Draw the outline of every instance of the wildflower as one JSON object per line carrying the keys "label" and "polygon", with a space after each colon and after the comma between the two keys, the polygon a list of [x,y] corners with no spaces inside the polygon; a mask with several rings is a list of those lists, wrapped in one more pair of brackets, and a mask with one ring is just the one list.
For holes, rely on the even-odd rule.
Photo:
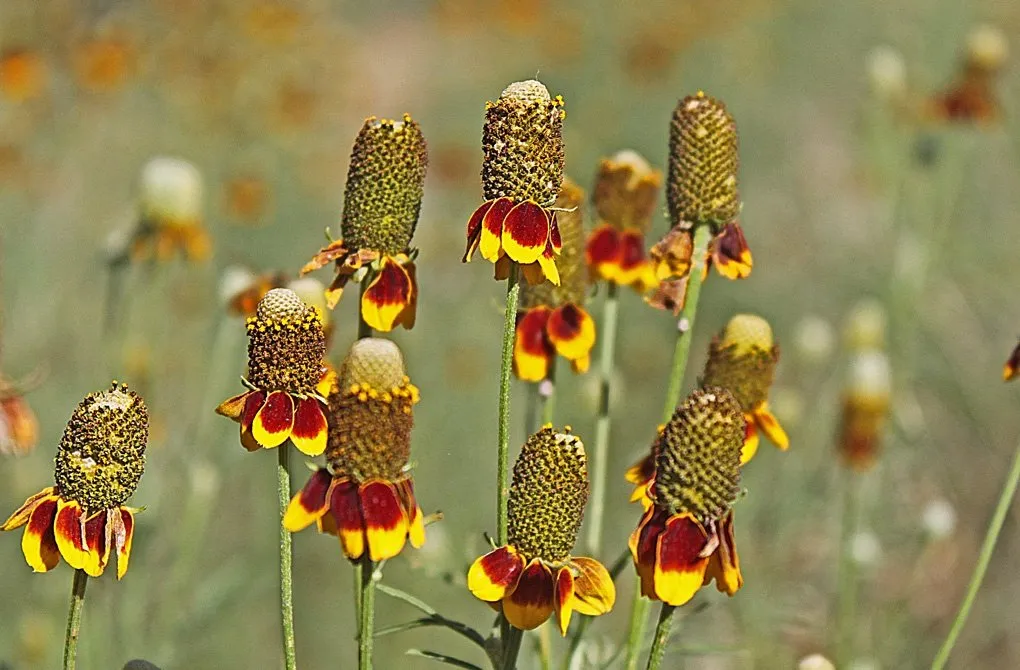
{"label": "wildflower", "polygon": [[367,549],[371,561],[379,561],[398,556],[408,539],[414,548],[422,547],[425,541],[423,515],[415,499],[412,479],[407,470],[414,405],[419,401],[419,392],[406,375],[400,350],[391,341],[375,338],[362,338],[353,344],[342,367],[334,390],[329,396],[330,426],[327,456],[328,466],[315,472],[301,492],[292,499],[283,519],[284,528],[296,533],[315,521],[320,532],[338,535],[344,554],[351,560],[358,560]]}
{"label": "wildflower", "polygon": [[481,174],[485,202],[471,215],[467,228],[467,248],[462,261],[468,262],[478,248],[483,258],[494,263],[496,279],[509,278],[512,263],[519,264],[529,284],[536,285],[547,279],[555,285],[560,281],[555,259],[562,247],[554,202],[561,189],[564,165],[562,124],[565,114],[561,96],[552,98],[544,85],[535,80],[511,83],[495,103],[487,102],[483,138],[484,161]]}
{"label": "wildflower", "polygon": [[126,256],[138,261],[154,257],[158,260],[167,260],[179,251],[189,260],[204,260],[212,252],[208,234],[202,224],[202,182],[200,173],[194,165],[181,159],[168,157],[157,157],[146,163],[141,176],[139,221],[129,237],[127,250],[114,250],[115,261]]}
{"label": "wildflower", "polygon": [[650,254],[655,266],[658,279],[672,282],[673,288],[649,301],[656,306],[677,308],[683,304],[685,286],[683,282],[690,270],[692,263],[694,227],[709,225],[713,235],[704,269],[713,264],[720,274],[730,279],[744,279],[751,273],[752,257],[737,219],[740,208],[737,184],[738,154],[738,139],[735,121],[720,101],[699,92],[680,100],[674,112],[671,125],[667,203],[673,227],[651,250]]}
{"label": "wildflower", "polygon": [[1003,373],[1003,380],[1006,381],[1014,380],[1020,371],[1020,342],[1017,343],[1004,366]]}
{"label": "wildflower", "polygon": [[636,463],[629,468],[625,474],[625,480],[635,486],[630,498],[630,502],[640,502],[645,510],[652,506],[652,499],[649,493],[649,487],[655,475],[655,464],[658,457],[664,425],[658,425],[656,435],[647,454]]}
{"label": "wildflower", "polygon": [[905,96],[907,88],[906,64],[903,55],[893,47],[884,45],[873,48],[868,54],[866,60],[866,70],[869,83],[874,94],[877,98],[887,100],[899,100]]}
{"label": "wildflower", "polygon": [[65,428],[55,459],[55,484],[30,497],[0,528],[6,532],[26,525],[21,546],[27,563],[35,572],[45,572],[56,566],[61,556],[70,565],[94,577],[100,576],[109,562],[111,552],[116,552],[118,580],[127,572],[134,530],[134,516],[139,510],[125,505],[137,486],[144,469],[148,430],[148,415],[143,399],[125,386],[113,383],[108,391],[88,394],[78,405]]}
{"label": "wildflower", "polygon": [[647,257],[645,249],[645,236],[650,226],[662,180],[662,171],[653,169],[642,156],[632,151],[620,151],[612,158],[602,160],[597,174],[592,199],[600,222],[587,241],[586,256],[594,280],[605,280],[624,286],[630,286],[642,293],[654,287],[658,283],[654,268]]}
{"label": "wildflower", "polygon": [[0,454],[7,455],[20,455],[30,452],[36,445],[38,438],[38,424],[34,413],[23,396],[24,390],[21,385],[10,381],[0,375]]}
{"label": "wildflower", "polygon": [[877,300],[870,298],[857,302],[845,320],[843,337],[846,348],[852,351],[860,351],[884,348],[886,340],[887,322],[887,314],[883,305]]}
{"label": "wildflower", "polygon": [[607,569],[594,558],[571,556],[581,522],[589,491],[585,450],[580,440],[568,431],[560,434],[547,425],[526,441],[515,464],[508,502],[508,543],[475,560],[468,573],[468,588],[478,599],[491,603],[501,603],[503,613],[509,623],[518,629],[530,630],[539,626],[554,614],[561,633],[565,636],[573,610],[592,617],[610,612],[615,601],[615,588]]}
{"label": "wildflower", "polygon": [[237,316],[249,317],[254,315],[258,304],[271,289],[284,287],[289,280],[286,274],[278,271],[267,271],[257,275],[246,268],[235,266],[227,268],[220,283],[220,295],[227,307],[228,313]]}
{"label": "wildflower", "polygon": [[590,364],[590,354],[595,342],[595,323],[584,307],[588,289],[588,278],[583,255],[584,228],[580,207],[583,201],[583,191],[570,180],[565,180],[556,204],[563,243],[559,264],[560,284],[555,285],[548,281],[522,289],[521,309],[518,313],[514,345],[514,371],[520,379],[527,381],[540,381],[548,376],[553,356],[558,354],[570,361],[575,372],[586,372]]}
{"label": "wildflower", "polygon": [[350,161],[341,224],[342,237],[323,248],[302,270],[302,275],[335,261],[337,274],[326,292],[327,305],[332,309],[340,299],[346,283],[351,279],[368,282],[361,299],[361,316],[372,329],[388,332],[398,324],[410,329],[414,326],[418,291],[414,259],[418,253],[409,246],[419,217],[427,164],[427,147],[419,125],[406,113],[401,121],[368,118],[356,138]]}
{"label": "wildflower", "polygon": [[331,380],[323,360],[325,352],[325,334],[317,311],[303,302],[294,292],[288,289],[272,289],[258,304],[255,315],[247,319],[248,347],[248,378],[242,380],[249,390],[226,400],[217,408],[217,412],[240,423],[240,442],[248,451],[278,447],[288,439],[302,452],[313,457],[325,451],[327,439],[327,423],[324,396],[328,391]]}
{"label": "wildflower", "polygon": [[639,575],[642,595],[676,606],[687,603],[700,588],[714,579],[719,590],[733,596],[743,582],[734,540],[732,504],[739,493],[740,457],[744,434],[744,418],[739,403],[730,392],[720,387],[707,387],[695,391],[679,406],[663,430],[655,465],[656,477],[650,487],[652,504],[644,513],[638,526],[630,537],[629,546]]}
{"label": "wildflower", "polygon": [[43,93],[46,83],[46,64],[38,53],[22,48],[13,48],[0,53],[0,94],[12,102],[19,103],[39,97]]}
{"label": "wildflower", "polygon": [[938,120],[986,123],[996,121],[1001,115],[1001,107],[994,89],[994,80],[1008,57],[1008,44],[1002,32],[993,26],[981,26],[970,33],[967,40],[965,55],[956,79],[947,90],[934,96],[928,103],[928,114]]}
{"label": "wildflower", "polygon": [[854,470],[861,471],[870,469],[876,460],[882,433],[890,409],[891,393],[891,377],[888,359],[882,351],[869,350],[857,353],[850,365],[848,383],[844,394],[842,419],[838,441],[838,446],[845,462]]}

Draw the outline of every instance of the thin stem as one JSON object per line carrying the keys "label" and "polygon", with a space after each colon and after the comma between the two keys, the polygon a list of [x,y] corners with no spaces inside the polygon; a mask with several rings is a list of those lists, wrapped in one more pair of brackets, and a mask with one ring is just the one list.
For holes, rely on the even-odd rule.
{"label": "thin stem", "polygon": [[365,321],[362,315],[362,302],[369,283],[368,281],[363,280],[360,284],[359,304],[358,311],[359,316],[358,323],[358,330],[357,335],[358,339],[368,338],[373,336],[373,330]]}
{"label": "thin stem", "polygon": [[966,594],[948,635],[941,647],[932,665],[932,670],[940,670],[944,667],[965,624],[991,560],[997,540],[1005,521],[1020,480],[1020,445],[1018,445],[1014,454],[1012,465],[1002,490],[979,554],[978,560],[972,575]]}
{"label": "thin stem", "polygon": [[497,464],[497,522],[496,543],[499,547],[507,543],[507,502],[509,494],[508,472],[510,402],[510,388],[513,345],[520,288],[518,279],[519,269],[514,263],[508,279],[501,353],[501,369],[499,390]]}
{"label": "thin stem", "polygon": [[838,610],[836,660],[839,668],[846,666],[850,663],[853,652],[855,634],[857,587],[856,565],[853,558],[852,543],[857,529],[859,501],[859,477],[851,472],[845,484],[839,551],[837,605]]}
{"label": "thin stem", "polygon": [[611,379],[613,371],[619,306],[617,284],[609,282],[607,295],[605,300],[601,332],[601,343],[599,365],[599,397],[597,414],[594,451],[591,459],[592,467],[592,477],[588,533],[586,537],[587,551],[594,556],[600,554],[608,473],[608,447],[610,432],[610,409]]}
{"label": "thin stem", "polygon": [[73,670],[76,666],[77,647],[79,638],[82,614],[88,576],[82,569],[77,569],[74,573],[65,639],[63,666],[64,670]]}
{"label": "thin stem", "polygon": [[552,626],[549,620],[538,629],[538,646],[540,665],[541,670],[551,670],[552,664],[551,658],[552,654],[551,647],[552,647],[550,631]]}
{"label": "thin stem", "polygon": [[360,560],[353,563],[353,574],[354,582],[353,586],[355,618],[357,629],[357,633],[360,639],[361,631],[362,593],[363,575],[363,564]]}
{"label": "thin stem", "polygon": [[289,443],[286,442],[278,447],[278,464],[277,471],[278,497],[280,516],[280,606],[285,666],[286,670],[294,670],[296,666],[296,651],[293,614],[292,572],[292,535],[281,523],[290,500],[291,477],[289,471]]}
{"label": "thin stem", "polygon": [[672,631],[672,619],[676,608],[664,602],[661,605],[659,617],[655,632],[646,670],[658,670],[660,667],[665,654],[667,644]]}
{"label": "thin stem", "polygon": [[[707,250],[712,237],[712,227],[704,223],[695,228],[692,260],[684,305],[679,316],[677,338],[662,416],[662,423],[668,423],[679,401],[690,349],[691,334],[694,324],[707,262]],[[628,633],[625,670],[636,670],[650,601],[642,597],[640,588],[636,588],[635,591]]]}
{"label": "thin stem", "polygon": [[362,577],[360,589],[359,644],[359,670],[371,670],[374,636],[375,566],[367,553],[360,558]]}
{"label": "thin stem", "polygon": [[523,631],[510,625],[507,625],[503,642],[502,670],[515,670],[520,649],[523,638]]}
{"label": "thin stem", "polygon": [[544,425],[552,423],[555,411],[556,397],[556,373],[557,357],[555,356],[550,359],[549,369],[546,378],[539,385],[539,400],[541,408],[541,413],[540,424]]}

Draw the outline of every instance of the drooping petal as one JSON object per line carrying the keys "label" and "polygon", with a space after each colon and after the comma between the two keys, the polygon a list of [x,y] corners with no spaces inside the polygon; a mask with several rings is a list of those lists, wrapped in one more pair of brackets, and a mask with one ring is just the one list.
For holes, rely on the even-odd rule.
{"label": "drooping petal", "polygon": [[562,636],[566,635],[572,612],[575,607],[575,597],[574,592],[575,588],[574,579],[569,567],[563,566],[556,571],[554,581],[554,605],[557,623]]}
{"label": "drooping petal", "polygon": [[468,588],[475,597],[487,602],[497,602],[516,589],[524,568],[524,560],[513,546],[504,546],[496,549],[475,560],[469,570],[467,577]]}
{"label": "drooping petal", "polygon": [[[494,279],[497,281],[502,281],[508,279],[515,264],[507,255],[501,255],[498,260],[494,263]],[[526,278],[528,274],[526,270],[525,274]]]}
{"label": "drooping petal", "polygon": [[739,564],[739,560],[736,550],[733,527],[733,514],[731,510],[719,523],[719,545],[715,552],[711,555],[704,579],[705,586],[714,578],[718,590],[731,596],[735,594],[742,586],[743,580]]}
{"label": "drooping petal", "polygon": [[675,316],[679,315],[685,304],[689,277],[689,275],[679,279],[661,281],[651,294],[645,297],[646,303],[657,309],[668,311],[672,311]]}
{"label": "drooping petal", "polygon": [[56,566],[61,555],[54,534],[54,523],[58,508],[58,497],[53,494],[36,501],[29,516],[25,530],[22,537],[22,551],[28,565],[36,572],[45,572]]}
{"label": "drooping petal", "polygon": [[365,533],[371,561],[385,560],[397,556],[405,545],[408,532],[408,520],[393,483],[379,481],[369,481],[360,486],[359,494],[361,502],[362,515],[365,523]]}
{"label": "drooping petal", "polygon": [[316,398],[310,397],[297,400],[294,421],[290,436],[291,441],[298,450],[309,456],[317,456],[323,453],[327,445],[328,427],[323,404]]}
{"label": "drooping petal", "polygon": [[240,422],[246,406],[246,404],[251,392],[249,391],[234,396],[222,402],[215,410],[218,414]]}
{"label": "drooping petal", "polygon": [[492,202],[482,219],[482,226],[478,248],[483,258],[495,263],[504,253],[501,242],[504,220],[509,212],[513,207],[513,202],[508,198],[498,198]]}
{"label": "drooping petal", "polygon": [[625,474],[625,480],[636,485],[642,485],[648,482],[654,476],[655,468],[655,460],[652,454],[648,453],[639,461],[630,467]]}
{"label": "drooping petal", "polygon": [[361,303],[363,320],[373,329],[384,332],[391,331],[404,310],[410,305],[413,297],[413,286],[410,275],[396,260],[389,256],[384,256],[380,269],[363,294]]}
{"label": "drooping petal", "polygon": [[303,275],[325,266],[327,264],[345,256],[350,252],[345,248],[343,240],[333,240],[327,246],[322,248],[312,259],[301,268],[300,274]]}
{"label": "drooping petal", "polygon": [[546,328],[551,311],[548,307],[538,306],[529,310],[519,317],[516,325],[513,356],[514,371],[517,377],[524,381],[538,382],[546,378],[553,349],[546,336]]}
{"label": "drooping petal", "polygon": [[712,260],[718,272],[723,276],[729,279],[743,279],[750,275],[753,264],[751,253],[739,224],[734,221],[726,225],[712,243]]}
{"label": "drooping petal", "polygon": [[650,249],[650,256],[655,267],[656,276],[658,280],[681,279],[687,275],[692,265],[693,247],[693,237],[691,231],[675,227]]}
{"label": "drooping petal", "polygon": [[0,531],[8,531],[16,529],[26,524],[35,508],[43,499],[50,498],[55,496],[55,487],[48,487],[28,498],[23,505],[16,510],[0,527]]}
{"label": "drooping petal", "polygon": [[85,542],[82,509],[78,502],[60,499],[57,505],[56,517],[53,521],[53,529],[56,543],[63,558],[70,566],[76,569],[83,569],[88,559],[88,551]]}
{"label": "drooping petal", "polygon": [[741,452],[740,464],[743,465],[750,461],[755,455],[758,449],[760,439],[756,425],[753,420],[747,420],[745,415],[745,436]]}
{"label": "drooping petal", "polygon": [[1003,381],[1010,381],[1017,377],[1018,373],[1020,373],[1020,343],[1018,343],[1012,351],[1003,368]]}
{"label": "drooping petal", "polygon": [[316,385],[315,390],[317,394],[324,398],[328,398],[333,389],[333,385],[338,377],[338,373],[332,364],[324,359],[323,364],[321,377]]}
{"label": "drooping petal", "polygon": [[297,532],[305,528],[325,514],[329,507],[328,502],[328,494],[333,478],[327,469],[321,468],[312,474],[308,481],[299,493],[293,497],[283,517],[282,524],[289,532]]}
{"label": "drooping petal", "polygon": [[691,599],[702,585],[709,558],[700,556],[708,544],[708,535],[702,526],[688,513],[671,517],[667,522],[665,529],[659,536],[656,551],[654,578],[655,595],[660,600],[674,606],[683,605]]}
{"label": "drooping petal", "polygon": [[462,262],[469,262],[478,246],[482,230],[482,222],[485,215],[492,206],[492,201],[487,201],[480,206],[474,211],[469,219],[467,226],[467,243],[465,253],[462,258]]}
{"label": "drooping petal", "polygon": [[265,403],[266,399],[266,393],[261,391],[253,391],[248,393],[240,419],[240,440],[242,445],[249,451],[256,451],[262,447],[255,439],[252,434],[252,426],[259,411]]}
{"label": "drooping petal", "polygon": [[620,247],[619,266],[615,273],[615,281],[621,285],[632,286],[640,292],[645,292],[655,287],[658,283],[655,270],[651,262],[647,257],[644,245],[645,241],[642,233],[638,230],[628,230],[621,233],[619,243]]}
{"label": "drooping petal", "polygon": [[357,485],[349,480],[342,480],[334,483],[329,498],[330,511],[335,523],[338,536],[345,555],[352,560],[360,558],[364,552],[365,542],[365,531]]}
{"label": "drooping petal", "polygon": [[258,444],[264,448],[274,448],[284,443],[290,435],[294,422],[294,400],[288,393],[281,391],[274,391],[267,396],[265,403],[256,415],[251,427],[251,435]]}
{"label": "drooping petal", "polygon": [[628,543],[640,581],[642,595],[652,598],[656,598],[654,586],[654,574],[656,559],[656,552],[659,536],[665,528],[666,515],[650,505],[645,511],[637,527],[630,537]]}
{"label": "drooping petal", "polygon": [[90,577],[98,577],[102,575],[110,555],[110,541],[107,521],[109,512],[105,510],[91,516],[84,524],[84,534],[86,549],[86,557],[83,569]]}
{"label": "drooping petal", "polygon": [[423,546],[425,542],[425,531],[423,514],[416,500],[413,489],[413,483],[410,477],[397,483],[397,489],[408,520],[408,540],[415,549]]}
{"label": "drooping petal", "polygon": [[586,262],[595,280],[600,279],[612,281],[616,280],[621,263],[622,251],[619,232],[611,224],[602,224],[592,232],[588,239],[585,252],[586,256]]}
{"label": "drooping petal", "polygon": [[577,573],[574,578],[574,594],[576,598],[572,607],[579,613],[590,616],[596,616],[607,613],[614,607],[616,594],[615,586],[607,569],[597,560],[587,557],[574,557],[570,562]]}
{"label": "drooping petal", "polygon": [[401,262],[401,265],[406,272],[409,278],[411,287],[410,298],[404,309],[398,318],[396,323],[409,330],[413,328],[416,322],[418,295],[418,291],[416,267],[415,263],[409,260]]}
{"label": "drooping petal", "polygon": [[545,211],[533,201],[525,201],[514,206],[507,214],[503,223],[501,242],[502,248],[511,259],[522,264],[536,262],[545,250],[550,238],[550,220]]}
{"label": "drooping petal", "polygon": [[554,603],[555,585],[550,568],[537,559],[533,559],[523,571],[515,589],[503,599],[503,612],[508,622],[515,627],[522,630],[532,630],[546,621],[554,611]]}
{"label": "drooping petal", "polygon": [[120,580],[126,574],[129,564],[133,540],[133,534],[135,525],[134,514],[137,510],[125,507],[121,507],[110,512],[119,515],[119,523],[114,527],[112,536],[117,556],[117,579]]}
{"label": "drooping petal", "polygon": [[[559,228],[557,215],[555,211],[542,210],[548,218],[548,224],[549,236],[548,240],[550,249],[554,255],[560,255],[563,247],[561,232]],[[558,280],[552,283],[558,284]]]}
{"label": "drooping petal", "polygon": [[768,407],[767,402],[754,411],[754,421],[770,441],[778,448],[784,451],[789,448],[789,439],[786,433]]}
{"label": "drooping petal", "polygon": [[559,354],[571,362],[576,372],[585,372],[590,362],[590,353],[594,345],[596,336],[594,320],[584,309],[572,303],[566,303],[552,311],[548,318],[546,332],[549,340]]}
{"label": "drooping petal", "polygon": [[[555,258],[550,245],[538,258],[536,262],[540,271],[542,276],[554,285],[559,286],[561,281],[557,266],[555,262]],[[534,281],[528,276],[529,283],[533,285],[542,283],[540,281]]]}

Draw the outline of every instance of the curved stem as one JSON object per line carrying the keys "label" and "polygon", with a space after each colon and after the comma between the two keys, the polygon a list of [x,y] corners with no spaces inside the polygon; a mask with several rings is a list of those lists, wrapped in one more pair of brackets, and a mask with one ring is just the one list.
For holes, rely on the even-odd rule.
{"label": "curved stem", "polygon": [[290,491],[291,479],[289,471],[289,441],[277,447],[278,453],[277,479],[280,517],[280,542],[279,547],[280,569],[280,608],[285,666],[286,670],[294,670],[296,666],[296,650],[293,616],[292,573],[292,535],[281,523],[290,500]]}
{"label": "curved stem", "polygon": [[667,644],[671,633],[672,625],[672,618],[676,608],[663,602],[660,609],[660,613],[654,636],[653,643],[650,653],[646,670],[658,670],[660,667],[665,654]]}
{"label": "curved stem", "polygon": [[374,636],[374,610],[375,588],[375,566],[366,552],[360,560],[361,570],[359,626],[359,670],[371,670]]}
{"label": "curved stem", "polygon": [[74,573],[72,585],[72,590],[65,639],[63,666],[64,670],[73,670],[76,666],[77,648],[79,637],[84,600],[88,577],[84,570],[78,568]]}
{"label": "curved stem", "polygon": [[592,474],[590,507],[588,533],[586,537],[587,551],[594,556],[600,553],[608,473],[608,447],[610,432],[610,405],[611,379],[613,371],[619,306],[617,284],[609,281],[607,295],[605,300],[602,326],[599,371],[599,393],[594,450],[592,460]]}
{"label": "curved stem", "polygon": [[944,667],[963,628],[973,605],[992,557],[997,540],[1003,526],[1020,479],[1020,445],[1018,445],[1014,454],[1012,465],[1004,485],[979,554],[978,560],[971,578],[966,594],[949,633],[932,664],[932,670],[940,670]]}
{"label": "curved stem", "polygon": [[501,358],[501,369],[499,387],[497,465],[497,521],[496,546],[503,546],[507,540],[507,502],[509,494],[508,472],[510,402],[510,391],[513,345],[520,288],[519,283],[519,268],[513,263],[507,283],[507,291],[502,339]]}

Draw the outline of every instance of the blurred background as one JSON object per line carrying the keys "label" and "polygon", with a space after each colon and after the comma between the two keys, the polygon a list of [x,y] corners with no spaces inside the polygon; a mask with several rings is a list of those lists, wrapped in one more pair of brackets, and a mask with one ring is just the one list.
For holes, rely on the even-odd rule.
{"label": "blurred background", "polygon": [[[140,656],[164,668],[274,667],[279,657],[275,457],[241,449],[236,425],[211,413],[220,400],[239,391],[245,362],[244,320],[227,312],[223,279],[228,266],[294,274],[337,225],[351,143],[365,117],[413,114],[429,141],[430,165],[418,233],[420,295],[417,327],[392,333],[422,394],[413,439],[417,496],[426,513],[443,510],[424,547],[388,563],[384,580],[424,599],[450,617],[487,627],[492,612],[464,588],[464,574],[493,528],[497,383],[503,285],[492,281],[489,263],[460,264],[466,219],[480,201],[480,135],[484,106],[510,82],[537,76],[566,101],[567,173],[588,188],[599,158],[630,147],[665,168],[668,121],[677,99],[701,89],[726,102],[740,129],[742,224],[756,261],[752,277],[739,283],[711,276],[702,297],[685,388],[696,383],[710,338],[737,311],[769,318],[783,352],[771,402],[793,443],[785,454],[764,444],[743,478],[748,494],[737,504],[736,533],[746,585],[732,600],[706,588],[684,617],[671,651],[675,668],[789,668],[811,653],[833,654],[843,491],[851,478],[862,493],[849,547],[859,579],[851,663],[854,670],[926,667],[955,614],[1020,430],[1017,388],[1001,384],[1001,369],[1020,332],[1016,230],[1020,199],[1020,71],[1003,55],[976,86],[962,65],[977,49],[1020,48],[1020,4],[1011,0],[820,3],[810,0],[699,0],[604,3],[504,0],[368,3],[316,0],[237,3],[221,0],[5,0],[0,6],[0,367],[8,379],[34,378],[26,398],[40,421],[38,449],[0,461],[0,517],[52,480],[52,458],[65,422],[81,397],[117,378],[145,395],[153,420],[147,472],[131,503],[141,507],[130,572],[120,584],[109,573],[89,585],[79,667],[112,669]],[[629,291],[622,293],[604,562],[615,560],[639,517],[622,472],[647,449],[659,418],[676,323]],[[110,249],[138,219],[139,173],[157,154],[185,158],[200,169],[211,255],[203,261],[131,262],[110,273]],[[355,663],[352,572],[334,539],[309,530],[294,536],[298,661],[307,668],[346,667]],[[46,576],[33,575],[20,554],[19,531],[0,538],[0,667],[53,668],[59,663],[71,572],[64,564]],[[848,337],[863,327],[891,359],[893,409],[875,468],[851,475],[836,451]],[[976,607],[950,664],[959,668],[1020,668],[1020,530],[1011,514]],[[379,644],[377,667],[433,667],[402,652],[423,646],[484,665],[480,652],[439,628],[394,635]],[[584,438],[594,430],[595,379],[563,374],[556,418]],[[625,635],[634,581],[629,565],[620,578],[617,610],[593,623],[588,667],[598,667]],[[335,312],[334,361],[356,336],[356,301],[347,296]],[[418,612],[380,594],[378,627],[414,619]],[[517,384],[511,445],[524,439],[524,387]],[[976,103],[962,110],[943,94],[962,90]],[[102,327],[112,299],[120,311],[116,330]],[[603,292],[595,292],[589,308],[598,320]],[[521,667],[537,667],[528,642]],[[668,228],[660,214],[649,243]]]}

